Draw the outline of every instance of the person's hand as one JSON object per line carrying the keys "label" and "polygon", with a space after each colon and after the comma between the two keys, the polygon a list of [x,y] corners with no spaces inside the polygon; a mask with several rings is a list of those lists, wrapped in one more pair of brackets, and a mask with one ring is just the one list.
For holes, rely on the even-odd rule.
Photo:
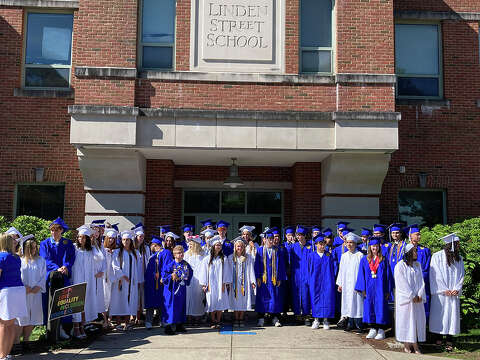
{"label": "person's hand", "polygon": [[281,285],[281,280],[278,280],[277,283],[277,287],[280,287]]}
{"label": "person's hand", "polygon": [[128,277],[124,275],[124,277],[123,275],[121,279],[125,280],[128,284],[130,281]]}
{"label": "person's hand", "polygon": [[179,278],[177,274],[175,273],[177,272],[173,272],[171,275],[172,280],[175,281],[179,281]]}
{"label": "person's hand", "polygon": [[205,284],[203,287],[202,285],[202,290],[206,293],[208,289],[208,288]]}
{"label": "person's hand", "polygon": [[26,294],[29,294],[31,292],[31,288],[29,286],[25,286]]}
{"label": "person's hand", "polygon": [[459,291],[458,290],[454,290],[452,291],[451,292],[451,296],[458,296],[459,295]]}
{"label": "person's hand", "polygon": [[342,293],[340,292],[342,292],[342,287],[340,286],[338,286],[338,292]]}
{"label": "person's hand", "polygon": [[30,288],[30,292],[34,294],[36,294],[42,289],[38,286],[33,287],[35,288]]}
{"label": "person's hand", "polygon": [[222,293],[225,292],[225,285],[227,284],[223,283],[222,284]]}
{"label": "person's hand", "polygon": [[95,277],[95,278],[99,278],[103,277],[104,273],[105,272],[100,272],[96,274]]}
{"label": "person's hand", "polygon": [[261,287],[261,279],[257,279],[257,286],[260,287]]}
{"label": "person's hand", "polygon": [[254,282],[251,283],[252,289],[255,289],[256,286]]}
{"label": "person's hand", "polygon": [[365,299],[366,295],[366,291],[362,291],[363,296]]}
{"label": "person's hand", "polygon": [[451,291],[450,290],[446,290],[445,292],[444,290],[444,295],[449,296],[451,296]]}

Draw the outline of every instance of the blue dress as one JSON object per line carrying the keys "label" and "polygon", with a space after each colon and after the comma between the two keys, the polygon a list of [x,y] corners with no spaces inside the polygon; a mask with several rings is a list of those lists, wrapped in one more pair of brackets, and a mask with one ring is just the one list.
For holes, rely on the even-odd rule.
{"label": "blue dress", "polygon": [[365,291],[366,293],[364,300],[363,322],[369,324],[374,324],[387,325],[390,321],[390,317],[388,303],[388,298],[393,286],[393,277],[390,271],[390,268],[385,258],[381,261],[377,270],[376,277],[372,277],[371,271],[366,256],[360,260],[359,270],[355,290],[361,292]]}
{"label": "blue dress", "polygon": [[[164,249],[165,250],[153,254],[149,259],[145,273],[145,283],[144,287],[145,293],[145,309],[154,308],[160,308],[162,314],[164,313],[163,302],[163,284],[161,280],[163,265],[174,260],[170,250]],[[154,275],[158,272],[160,278],[157,280]]]}
{"label": "blue dress", "polygon": [[[255,261],[255,274],[256,278],[261,280],[261,286],[257,290],[255,309],[257,313],[273,313],[273,314],[282,312],[284,300],[281,286],[274,285],[272,281],[272,258],[275,254],[275,260],[274,264],[276,271],[276,280],[283,283],[286,279],[286,268],[285,259],[281,252],[279,253],[278,249],[272,247],[272,253],[270,257],[266,248],[262,246],[257,249],[257,253]],[[264,260],[263,256],[265,250],[266,258],[266,283],[263,282],[264,268]]]}
{"label": "blue dress", "polygon": [[0,276],[0,289],[11,287],[24,286],[21,278],[21,259],[17,256],[7,252],[0,252],[0,270],[2,270]]}
{"label": "blue dress", "polygon": [[[162,278],[164,285],[164,304],[165,310],[162,314],[162,321],[167,324],[177,324],[186,322],[186,288],[190,283],[193,273],[191,266],[183,259],[179,264],[174,260],[164,263],[162,270]],[[173,281],[171,277],[173,272],[176,272],[178,277],[182,280],[179,281]]]}
{"label": "blue dress", "polygon": [[336,291],[333,259],[331,255],[325,252],[322,257],[316,252],[308,254],[308,281],[310,292],[311,300],[312,316],[316,318],[333,318],[335,315],[335,295]]}
{"label": "blue dress", "polygon": [[311,307],[311,303],[309,291],[307,267],[308,256],[312,251],[311,245],[310,247],[308,243],[304,246],[297,242],[287,248],[288,254],[287,259],[289,260],[290,280],[290,296],[292,303],[292,310],[295,315],[306,315],[310,313]]}

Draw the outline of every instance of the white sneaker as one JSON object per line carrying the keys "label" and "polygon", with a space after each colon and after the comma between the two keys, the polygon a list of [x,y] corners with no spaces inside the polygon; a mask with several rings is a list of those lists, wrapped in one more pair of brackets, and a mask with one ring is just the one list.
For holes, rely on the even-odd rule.
{"label": "white sneaker", "polygon": [[70,339],[70,337],[65,331],[61,325],[60,324],[59,333],[59,337],[64,340],[66,340]]}
{"label": "white sneaker", "polygon": [[368,339],[372,339],[376,337],[377,333],[376,329],[373,328],[372,327],[366,337]]}
{"label": "white sneaker", "polygon": [[323,324],[323,329],[325,330],[329,330],[330,328],[329,323],[328,321],[324,321]]}
{"label": "white sneaker", "polygon": [[318,319],[315,319],[311,327],[313,329],[319,329],[320,325],[320,321],[319,323]]}
{"label": "white sneaker", "polygon": [[381,340],[385,339],[385,331],[383,329],[379,329],[377,335],[375,337],[376,340]]}
{"label": "white sneaker", "polygon": [[257,326],[259,327],[263,327],[264,325],[264,318],[259,318],[257,322]]}
{"label": "white sneaker", "polygon": [[148,330],[152,329],[152,323],[148,322],[145,322],[145,328]]}
{"label": "white sneaker", "polygon": [[273,319],[273,323],[275,327],[280,327],[282,326],[278,318],[276,317]]}

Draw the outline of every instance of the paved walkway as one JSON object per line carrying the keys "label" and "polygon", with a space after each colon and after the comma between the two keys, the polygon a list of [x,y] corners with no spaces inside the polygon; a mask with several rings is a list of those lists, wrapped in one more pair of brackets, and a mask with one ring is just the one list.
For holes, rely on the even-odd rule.
{"label": "paved walkway", "polygon": [[45,354],[38,354],[21,357],[22,360],[62,360],[66,359],[79,360],[101,359],[142,360],[166,359],[170,360],[185,359],[201,360],[228,359],[242,360],[271,359],[305,359],[320,358],[324,360],[359,360],[363,359],[376,360],[441,359],[433,356],[418,355],[389,351],[377,350],[362,341],[358,335],[332,329],[328,331],[322,329],[312,330],[304,326],[286,326],[281,328],[267,327],[263,328],[247,327],[238,332],[211,330],[207,328],[188,329],[188,333],[171,336],[163,335],[163,329],[158,328],[148,331],[142,328],[123,334],[114,333],[103,336],[84,349],[66,350]]}

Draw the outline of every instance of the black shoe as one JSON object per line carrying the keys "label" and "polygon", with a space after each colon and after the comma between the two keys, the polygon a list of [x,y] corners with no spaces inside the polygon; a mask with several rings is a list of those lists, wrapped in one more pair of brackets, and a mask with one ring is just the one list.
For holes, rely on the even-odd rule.
{"label": "black shoe", "polygon": [[171,326],[172,325],[167,325],[165,328],[165,334],[168,335],[175,335],[175,330],[174,332]]}
{"label": "black shoe", "polygon": [[187,330],[184,326],[183,324],[177,324],[176,327],[176,332],[185,333],[187,332]]}
{"label": "black shoe", "polygon": [[347,318],[343,318],[337,323],[337,327],[341,328],[345,328],[347,325]]}
{"label": "black shoe", "polygon": [[363,333],[363,329],[357,328],[356,328],[352,331],[357,334],[361,334]]}
{"label": "black shoe", "polygon": [[347,325],[344,329],[344,331],[348,332],[352,331],[353,328],[352,327]]}

